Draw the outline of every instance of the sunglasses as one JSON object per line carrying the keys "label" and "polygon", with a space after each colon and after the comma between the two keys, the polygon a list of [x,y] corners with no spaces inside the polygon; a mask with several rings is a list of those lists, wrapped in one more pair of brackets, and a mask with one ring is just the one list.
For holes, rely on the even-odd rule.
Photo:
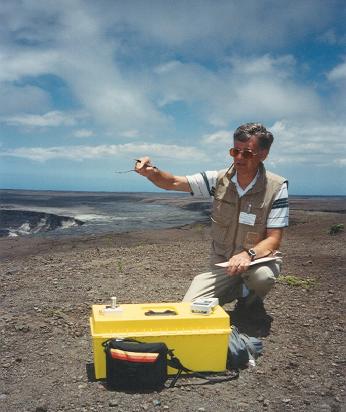
{"label": "sunglasses", "polygon": [[242,150],[235,148],[231,148],[229,151],[230,155],[233,157],[235,157],[239,155],[239,154],[243,154],[242,155],[244,159],[249,159],[257,155],[259,153],[255,153],[250,149],[246,149]]}

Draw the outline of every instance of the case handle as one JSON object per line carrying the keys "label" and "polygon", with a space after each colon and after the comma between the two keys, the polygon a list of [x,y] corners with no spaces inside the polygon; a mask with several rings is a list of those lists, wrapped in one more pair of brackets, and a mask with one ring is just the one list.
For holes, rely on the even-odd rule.
{"label": "case handle", "polygon": [[150,310],[146,312],[145,313],[146,316],[173,316],[177,315],[177,312],[173,310],[168,309],[163,311],[158,311]]}

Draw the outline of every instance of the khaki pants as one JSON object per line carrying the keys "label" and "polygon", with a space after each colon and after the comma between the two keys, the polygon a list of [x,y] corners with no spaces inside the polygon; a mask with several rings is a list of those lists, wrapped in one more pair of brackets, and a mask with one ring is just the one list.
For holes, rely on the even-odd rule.
{"label": "khaki pants", "polygon": [[213,264],[226,261],[225,256],[212,255],[210,261],[210,271],[197,275],[193,280],[183,300],[183,301],[190,302],[202,297],[209,298],[218,298],[221,305],[231,302],[242,296],[242,285],[244,283],[251,293],[251,298],[260,297],[262,300],[272,288],[280,272],[282,259],[252,266],[247,271],[237,275],[228,275],[224,268],[219,268]]}

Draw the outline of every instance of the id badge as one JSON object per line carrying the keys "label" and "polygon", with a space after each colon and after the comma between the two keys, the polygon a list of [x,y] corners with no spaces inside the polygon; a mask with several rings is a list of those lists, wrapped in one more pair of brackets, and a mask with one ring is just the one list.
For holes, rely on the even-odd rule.
{"label": "id badge", "polygon": [[256,215],[254,214],[242,212],[240,212],[239,217],[239,223],[242,224],[253,226],[254,226],[256,219]]}

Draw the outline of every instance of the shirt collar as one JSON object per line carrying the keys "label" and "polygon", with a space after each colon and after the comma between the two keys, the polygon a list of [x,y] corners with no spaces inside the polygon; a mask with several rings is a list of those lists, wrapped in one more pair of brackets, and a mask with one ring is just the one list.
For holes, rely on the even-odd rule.
{"label": "shirt collar", "polygon": [[241,197],[243,196],[250,190],[254,187],[257,181],[259,174],[259,170],[258,170],[256,175],[252,181],[250,183],[245,189],[242,189],[238,182],[237,177],[237,173],[236,171],[232,177],[231,176],[231,181],[235,184],[239,197]]}

